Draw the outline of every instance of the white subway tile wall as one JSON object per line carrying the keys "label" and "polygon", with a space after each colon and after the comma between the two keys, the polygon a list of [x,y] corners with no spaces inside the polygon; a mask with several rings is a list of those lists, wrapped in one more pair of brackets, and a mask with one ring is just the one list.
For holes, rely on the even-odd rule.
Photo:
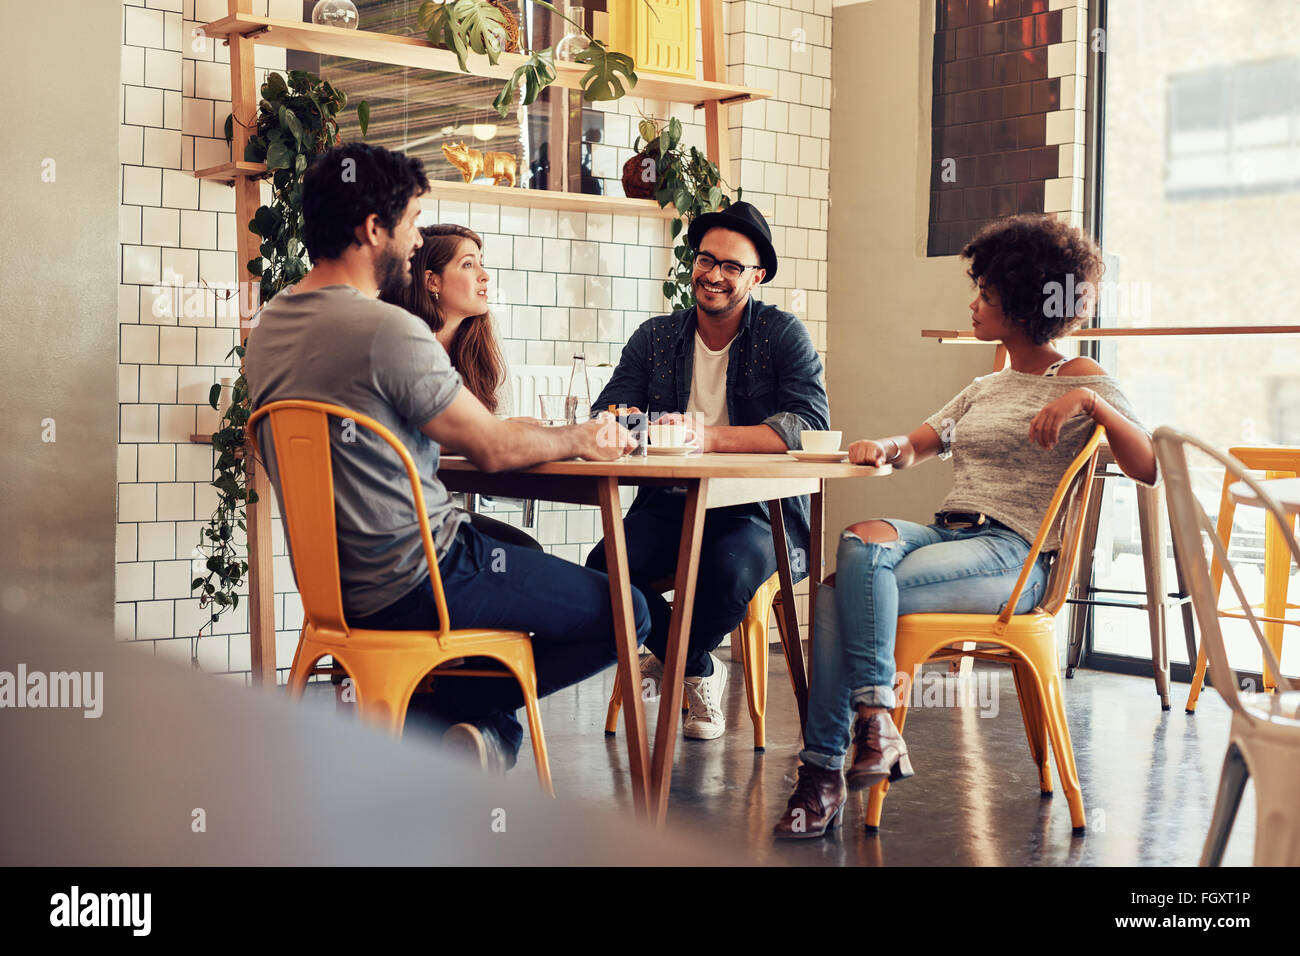
{"label": "white subway tile wall", "polygon": [[[122,166],[119,405],[120,409],[116,625],[118,638],[180,662],[196,658],[203,670],[249,672],[246,603],[194,641],[208,616],[189,591],[200,533],[215,505],[211,449],[188,438],[215,429],[216,413],[206,403],[211,384],[239,373],[231,350],[238,340],[238,312],[228,302],[238,274],[234,191],[224,184],[193,179],[193,170],[231,159],[221,131],[230,108],[229,49],[200,32],[203,24],[227,15],[225,0],[124,0],[120,158]],[[768,217],[782,268],[759,296],[803,318],[818,348],[825,350],[827,178],[830,92],[830,0],[729,0],[725,3],[727,80],[774,90],[775,98],[730,109],[732,161],[723,178]],[[617,362],[622,345],[640,323],[666,310],[661,286],[673,260],[666,219],[654,217],[578,213],[429,200],[420,221],[464,223],[482,234],[493,281],[493,307],[510,364],[567,365],[581,351],[592,365]],[[687,142],[704,148],[703,114],[687,106],[629,97],[604,105],[602,140],[592,148],[593,167],[615,195],[641,113],[682,121]],[[539,502],[533,533],[551,554],[581,563],[599,538],[596,509]],[[284,679],[303,620],[277,510],[272,500],[277,664]],[[259,46],[255,60],[259,85],[269,70],[284,70],[284,51]],[[299,18],[300,0],[269,0],[270,16]],[[521,527],[522,511],[497,510],[490,514]],[[254,14],[268,13],[268,0],[253,0]]]}

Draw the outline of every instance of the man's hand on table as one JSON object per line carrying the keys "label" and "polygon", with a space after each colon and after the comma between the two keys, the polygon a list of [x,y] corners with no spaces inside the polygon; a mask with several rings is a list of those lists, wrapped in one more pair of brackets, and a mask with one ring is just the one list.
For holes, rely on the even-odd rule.
{"label": "man's hand on table", "polygon": [[698,448],[702,453],[714,450],[712,427],[698,424],[693,415],[678,413],[667,413],[662,415],[650,424],[659,425],[683,425],[687,430],[687,443]]}
{"label": "man's hand on table", "polygon": [[592,461],[613,461],[634,450],[637,445],[635,438],[626,428],[619,424],[617,418],[603,411],[595,418],[574,427],[579,429],[583,439],[578,457]]}

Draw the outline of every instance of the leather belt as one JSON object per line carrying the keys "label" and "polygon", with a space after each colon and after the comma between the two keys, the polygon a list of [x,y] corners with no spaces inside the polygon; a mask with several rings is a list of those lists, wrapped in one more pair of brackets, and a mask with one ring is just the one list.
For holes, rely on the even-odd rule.
{"label": "leather belt", "polygon": [[992,527],[1005,528],[1008,527],[982,513],[949,511],[935,513],[935,523],[949,529],[958,530],[972,528]]}

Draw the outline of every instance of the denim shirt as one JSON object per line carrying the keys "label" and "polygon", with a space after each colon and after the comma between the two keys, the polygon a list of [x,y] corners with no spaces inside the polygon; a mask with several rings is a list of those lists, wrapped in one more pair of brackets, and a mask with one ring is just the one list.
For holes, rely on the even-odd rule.
{"label": "denim shirt", "polygon": [[[725,394],[729,421],[732,426],[769,425],[790,449],[801,449],[801,430],[826,430],[829,426],[828,400],[821,378],[823,367],[806,327],[795,316],[750,297],[729,353]],[[686,411],[692,387],[696,315],[694,307],[646,320],[633,334],[624,349],[615,372],[593,406],[593,413],[611,406],[634,406],[653,415]],[[789,547],[807,549],[809,541],[809,498],[784,498],[783,510]],[[769,516],[766,502],[758,504],[765,517]],[[637,494],[639,503],[652,489]],[[796,574],[796,580],[806,575],[806,569]]]}

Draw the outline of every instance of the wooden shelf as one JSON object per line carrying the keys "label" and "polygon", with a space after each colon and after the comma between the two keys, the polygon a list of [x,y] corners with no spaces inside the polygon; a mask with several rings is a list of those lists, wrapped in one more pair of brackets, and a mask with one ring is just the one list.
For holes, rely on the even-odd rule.
{"label": "wooden shelf", "polygon": [[195,178],[226,182],[231,185],[236,178],[247,177],[258,178],[267,174],[267,168],[264,163],[252,163],[242,161],[225,163],[193,172]]}
{"label": "wooden shelf", "polygon": [[534,190],[448,182],[431,182],[431,190],[422,198],[428,200],[455,201],[480,204],[496,204],[588,213],[606,213],[663,218],[670,218],[676,214],[672,204],[662,208],[652,200],[547,190]]}
{"label": "wooden shelf", "polygon": [[[455,52],[432,46],[427,40],[238,13],[203,26],[206,35],[226,37],[240,35],[269,46],[451,73],[462,73]],[[680,103],[689,103],[699,108],[709,103],[728,105],[770,97],[773,92],[730,84],[643,73],[629,95]],[[471,54],[469,61],[471,75],[500,79],[507,78],[528,59],[520,54],[503,53],[494,67],[485,56]],[[580,79],[587,71],[587,65],[557,62],[555,86],[580,90]]]}
{"label": "wooden shelf", "polygon": [[[485,204],[493,204],[589,213],[605,213],[670,219],[676,214],[672,204],[662,208],[655,201],[622,197],[478,185],[431,180],[431,190],[423,199]],[[265,164],[242,162],[224,164],[195,171],[195,178],[231,183],[238,177],[260,177],[267,173]]]}
{"label": "wooden shelf", "polygon": [[[1169,327],[1080,329],[1067,334],[1069,338],[1092,340],[1133,337],[1174,336],[1300,334],[1300,325],[1280,325],[1276,326],[1247,326]],[[940,343],[949,342],[980,344],[997,344],[977,339],[971,330],[942,330],[926,329],[921,332],[921,337],[937,339]]]}

